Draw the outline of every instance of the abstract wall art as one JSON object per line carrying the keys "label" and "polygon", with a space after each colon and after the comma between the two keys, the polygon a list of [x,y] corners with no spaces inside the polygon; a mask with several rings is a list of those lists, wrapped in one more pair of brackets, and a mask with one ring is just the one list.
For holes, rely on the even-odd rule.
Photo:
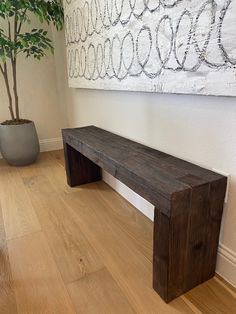
{"label": "abstract wall art", "polygon": [[70,87],[102,89],[140,91],[170,93],[179,93],[236,96],[236,0],[96,0],[64,0],[68,73]]}

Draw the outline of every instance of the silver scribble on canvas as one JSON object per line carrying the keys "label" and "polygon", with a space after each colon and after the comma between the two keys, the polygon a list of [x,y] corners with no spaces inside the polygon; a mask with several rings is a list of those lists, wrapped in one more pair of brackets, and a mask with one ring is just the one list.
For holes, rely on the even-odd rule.
{"label": "silver scribble on canvas", "polygon": [[65,12],[66,36],[69,83],[70,87],[104,89],[110,89],[157,92],[236,96],[236,0],[140,0],[64,0]]}

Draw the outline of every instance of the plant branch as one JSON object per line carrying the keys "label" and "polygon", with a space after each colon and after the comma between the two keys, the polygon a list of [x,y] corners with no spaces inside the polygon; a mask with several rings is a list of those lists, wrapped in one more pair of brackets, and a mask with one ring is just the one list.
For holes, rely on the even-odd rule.
{"label": "plant branch", "polygon": [[18,28],[17,33],[17,34],[21,34],[20,33],[22,26],[22,25],[24,21],[25,15],[26,17],[27,8],[26,8],[23,13],[22,18],[21,16],[21,21]]}
{"label": "plant branch", "polygon": [[6,62],[4,62],[3,68],[0,64],[0,69],[4,79],[7,92],[8,96],[9,104],[9,108],[8,106],[11,116],[12,120],[15,120],[15,118],[13,110],[13,103],[11,93],[9,82],[9,80],[7,66]]}
{"label": "plant branch", "polygon": [[[18,120],[20,119],[19,112],[19,100],[18,96],[17,79],[17,63],[16,56],[16,52],[15,50],[13,56],[11,56],[12,71],[13,77],[13,88],[15,104],[15,110],[16,120]],[[17,31],[18,27],[17,22],[17,16],[15,11],[14,22],[14,42],[16,45],[17,37]]]}
{"label": "plant branch", "polygon": [[2,74],[3,75],[4,75],[4,71],[2,66],[1,65],[0,63],[0,70]]}
{"label": "plant branch", "polygon": [[[11,26],[9,19],[10,18],[7,18],[8,22],[8,37],[10,41],[12,41],[12,37]],[[10,51],[10,58],[12,59],[13,58],[12,51]]]}
{"label": "plant branch", "polygon": [[11,40],[11,25],[9,19],[8,20],[8,28],[9,40]]}

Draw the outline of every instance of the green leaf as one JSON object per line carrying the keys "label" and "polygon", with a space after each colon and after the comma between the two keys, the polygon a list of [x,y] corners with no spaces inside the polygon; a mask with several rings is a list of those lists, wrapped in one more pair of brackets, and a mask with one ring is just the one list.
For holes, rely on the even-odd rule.
{"label": "green leaf", "polygon": [[20,25],[31,22],[28,13],[34,14],[39,20],[42,23],[46,22],[48,24],[52,23],[58,30],[62,29],[64,22],[64,16],[62,4],[60,0],[53,0],[49,1],[41,0],[0,0],[0,24],[2,19],[8,19],[10,22],[13,30],[14,17],[16,18],[19,32],[9,40],[8,34],[3,33],[5,32],[0,27],[0,61],[5,60],[12,57],[12,55],[16,56],[20,53],[24,53],[26,57],[33,57],[40,60],[45,54],[47,50],[53,53],[53,48],[51,39],[48,36],[48,31],[42,28],[34,28],[29,32],[21,33],[21,29]]}

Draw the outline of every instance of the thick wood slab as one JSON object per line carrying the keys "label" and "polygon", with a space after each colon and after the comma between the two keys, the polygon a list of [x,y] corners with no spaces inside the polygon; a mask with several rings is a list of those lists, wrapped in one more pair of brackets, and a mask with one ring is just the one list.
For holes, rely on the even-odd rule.
{"label": "thick wood slab", "polygon": [[[211,182],[222,179],[221,175],[184,161],[172,156],[156,150],[119,136],[94,126],[62,130],[64,142],[70,145],[65,155],[66,161],[71,153],[71,147],[108,172],[128,186],[153,204],[158,204],[163,205],[165,211],[169,215],[170,202],[177,192],[188,193],[194,180],[198,185]],[[76,163],[71,162],[76,156],[72,152],[70,163],[66,162],[68,168],[72,168],[71,177],[75,176],[84,178],[84,166],[80,170],[75,167]],[[77,159],[82,158],[77,153]],[[89,183],[86,181],[83,179],[84,183]],[[79,176],[77,171],[81,172]],[[92,176],[89,171],[89,177]],[[99,180],[99,175],[96,179]]]}

